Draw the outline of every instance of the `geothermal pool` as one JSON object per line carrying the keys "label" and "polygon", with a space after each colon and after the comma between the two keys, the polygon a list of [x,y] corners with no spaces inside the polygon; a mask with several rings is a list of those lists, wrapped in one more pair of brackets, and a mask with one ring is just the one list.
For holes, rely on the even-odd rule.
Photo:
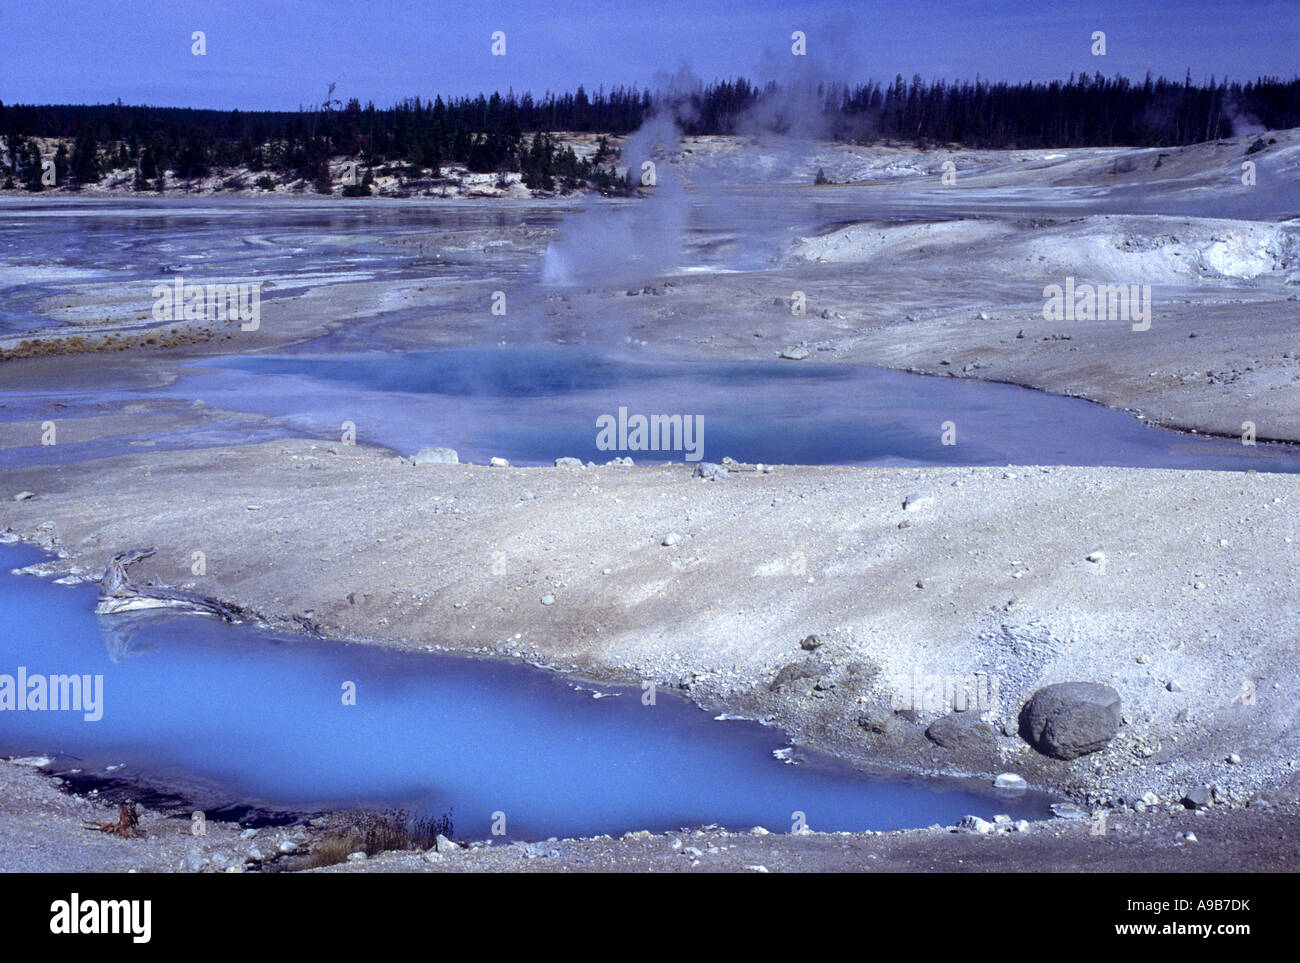
{"label": "geothermal pool", "polygon": [[[87,722],[84,711],[0,711],[0,753],[53,755],[60,768],[115,769],[114,777],[148,776],[180,786],[200,786],[208,807],[245,804],[289,810],[394,806],[436,814],[452,809],[458,836],[488,837],[494,812],[506,813],[507,838],[521,839],[669,829],[713,823],[788,832],[797,811],[818,831],[873,830],[952,823],[969,813],[989,818],[998,813],[1032,819],[1050,816],[1047,797],[1037,793],[1001,794],[937,780],[873,779],[817,754],[789,766],[772,755],[789,744],[777,732],[752,722],[718,721],[681,699],[660,691],[653,706],[643,705],[641,689],[581,683],[532,667],[289,637],[197,616],[150,614],[94,615],[95,586],[62,586],[8,572],[42,557],[34,549],[0,548],[0,675],[102,675],[101,719]],[[344,705],[343,684],[355,684],[356,705]]]}
{"label": "geothermal pool", "polygon": [[[1245,446],[1231,440],[1187,435],[1147,427],[1127,414],[1092,403],[1008,385],[966,379],[926,377],[864,365],[788,362],[668,362],[600,354],[572,347],[539,344],[366,354],[315,353],[229,357],[194,365],[169,392],[181,398],[202,397],[208,405],[272,414],[295,430],[338,439],[343,422],[356,424],[356,439],[412,454],[424,446],[447,446],[479,464],[499,455],[517,464],[551,464],[556,457],[571,456],[602,463],[621,455],[643,464],[733,458],[746,463],[787,464],[966,465],[1040,464],[1300,472],[1300,447],[1271,445]],[[619,417],[620,407],[630,415],[679,415],[702,427],[702,445],[675,451],[601,450],[596,420]],[[943,444],[945,423],[951,423],[956,444]]]}

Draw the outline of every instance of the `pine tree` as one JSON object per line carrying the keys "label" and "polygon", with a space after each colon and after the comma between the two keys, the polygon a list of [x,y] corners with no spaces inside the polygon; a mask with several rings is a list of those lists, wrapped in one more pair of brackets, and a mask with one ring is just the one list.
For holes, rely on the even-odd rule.
{"label": "pine tree", "polygon": [[76,139],[70,162],[70,172],[73,178],[80,184],[98,183],[102,176],[96,143],[88,131],[83,131]]}
{"label": "pine tree", "polygon": [[317,163],[314,186],[317,193],[327,195],[332,194],[332,182],[329,167],[328,157],[322,156]]}

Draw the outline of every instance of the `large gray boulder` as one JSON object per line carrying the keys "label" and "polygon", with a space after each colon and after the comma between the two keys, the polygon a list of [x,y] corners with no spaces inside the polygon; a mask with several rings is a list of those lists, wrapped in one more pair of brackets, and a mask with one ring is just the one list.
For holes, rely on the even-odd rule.
{"label": "large gray boulder", "polygon": [[1067,682],[1047,686],[1036,691],[1022,709],[1019,719],[1021,736],[1039,751],[1056,759],[1068,760],[1103,749],[1116,734],[1121,720],[1121,701],[1118,692],[1109,686],[1088,682]]}

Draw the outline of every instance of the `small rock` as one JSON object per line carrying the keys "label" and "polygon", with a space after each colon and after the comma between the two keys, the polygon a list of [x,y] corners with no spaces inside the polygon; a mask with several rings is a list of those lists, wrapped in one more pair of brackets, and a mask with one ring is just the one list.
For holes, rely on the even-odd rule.
{"label": "small rock", "polygon": [[729,472],[726,467],[713,463],[703,462],[695,466],[692,477],[701,478],[708,480],[719,480],[728,476]]}
{"label": "small rock", "polygon": [[553,604],[555,600],[553,595],[548,594],[541,597],[540,603],[545,606],[549,606]]}
{"label": "small rock", "polygon": [[1212,793],[1208,786],[1200,786],[1189,790],[1181,801],[1185,808],[1197,810],[1209,808],[1212,804]]}
{"label": "small rock", "polygon": [[1087,810],[1075,803],[1069,802],[1053,803],[1048,806],[1055,817],[1070,820],[1081,820],[1090,818],[1090,814]]}
{"label": "small rock", "polygon": [[804,638],[800,644],[801,648],[807,651],[813,651],[820,647],[823,643],[821,639],[816,634],[810,634]]}
{"label": "small rock", "polygon": [[989,725],[979,720],[978,715],[974,713],[950,713],[934,721],[926,730],[925,735],[932,742],[946,749],[981,749],[992,748],[995,742],[995,733]]}
{"label": "small rock", "polygon": [[1005,789],[1020,790],[1027,789],[1028,784],[1024,778],[1017,774],[1011,773],[1002,773],[997,776],[994,781],[994,787],[1000,789]]}
{"label": "small rock", "polygon": [[668,547],[674,546],[682,540],[682,536],[676,532],[670,532],[664,536],[661,542],[661,545]]}
{"label": "small rock", "polygon": [[582,468],[583,464],[580,459],[573,457],[566,456],[555,459],[555,467],[572,468]]}
{"label": "small rock", "polygon": [[809,355],[809,351],[805,348],[801,346],[792,346],[783,349],[779,355],[780,358],[788,360],[801,360],[806,359]]}
{"label": "small rock", "polygon": [[827,665],[813,658],[809,658],[801,662],[787,665],[781,668],[769,686],[769,691],[776,691],[786,684],[801,679],[818,677],[826,673],[828,669]]}
{"label": "small rock", "polygon": [[348,862],[364,862],[367,858],[367,854],[363,851],[357,851],[348,854],[347,859]]}
{"label": "small rock", "polygon": [[413,459],[416,466],[434,464],[459,464],[458,453],[454,449],[442,447],[432,447],[419,450]]}
{"label": "small rock", "polygon": [[993,832],[994,828],[994,824],[974,815],[966,815],[956,825],[957,829],[982,835],[987,835]]}
{"label": "small rock", "polygon": [[1166,686],[1167,692],[1176,693],[1185,691],[1183,686],[1178,680],[1170,680]]}
{"label": "small rock", "polygon": [[1242,761],[1242,757],[1236,753],[1232,753],[1227,758],[1227,762],[1232,765],[1240,765]]}
{"label": "small rock", "polygon": [[182,865],[185,870],[191,872],[199,872],[209,864],[209,860],[196,850],[191,850],[185,857]]}
{"label": "small rock", "polygon": [[1098,564],[1106,562],[1106,555],[1100,551],[1095,551],[1086,556],[1087,561]]}
{"label": "small rock", "polygon": [[510,467],[509,461],[504,458],[495,456],[489,459],[489,467],[496,468],[506,468]]}
{"label": "small rock", "polygon": [[913,493],[905,497],[902,504],[903,509],[907,511],[911,511],[933,502],[933,496],[928,494],[920,493]]}
{"label": "small rock", "polygon": [[18,501],[19,502],[28,500],[35,497],[35,492],[24,490],[13,496],[14,501]]}

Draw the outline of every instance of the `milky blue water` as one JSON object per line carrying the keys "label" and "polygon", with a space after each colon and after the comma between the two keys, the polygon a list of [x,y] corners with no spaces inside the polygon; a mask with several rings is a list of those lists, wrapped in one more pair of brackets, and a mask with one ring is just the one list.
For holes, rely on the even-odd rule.
{"label": "milky blue water", "polygon": [[[789,832],[796,810],[818,831],[881,829],[953,823],[965,814],[1046,817],[1046,798],[1039,795],[1006,796],[939,781],[873,779],[816,755],[799,765],[785,765],[771,753],[789,744],[774,730],[750,722],[718,721],[681,699],[659,692],[653,706],[642,705],[641,690],[599,685],[603,698],[557,674],[528,667],[289,637],[196,616],[94,616],[95,587],[64,587],[7,572],[41,557],[29,548],[0,551],[0,673],[103,675],[102,719],[92,723],[74,711],[0,711],[0,753],[57,755],[63,767],[125,766],[114,776],[151,775],[204,786],[208,804],[255,803],[286,809],[396,805],[437,814],[453,809],[457,835],[488,837],[494,812],[505,812],[508,838],[584,835],[709,824]],[[343,683],[355,683],[356,706],[343,705]]]}
{"label": "milky blue water", "polygon": [[[596,421],[604,414],[675,414],[704,420],[703,460],[779,464],[974,465],[1043,464],[1300,472],[1300,447],[1270,445],[1244,446],[1238,442],[1153,429],[1127,414],[1100,405],[1013,386],[967,379],[925,377],[865,365],[777,362],[655,362],[544,344],[345,355],[316,353],[228,357],[193,366],[171,391],[179,397],[202,397],[208,405],[272,414],[300,430],[338,438],[343,421],[355,423],[358,441],[384,445],[411,455],[424,446],[447,446],[480,463],[499,455],[519,464],[547,464],[570,455],[601,464],[618,455],[646,464],[686,460],[686,453],[599,449]],[[956,444],[943,444],[945,424],[951,423]]]}

